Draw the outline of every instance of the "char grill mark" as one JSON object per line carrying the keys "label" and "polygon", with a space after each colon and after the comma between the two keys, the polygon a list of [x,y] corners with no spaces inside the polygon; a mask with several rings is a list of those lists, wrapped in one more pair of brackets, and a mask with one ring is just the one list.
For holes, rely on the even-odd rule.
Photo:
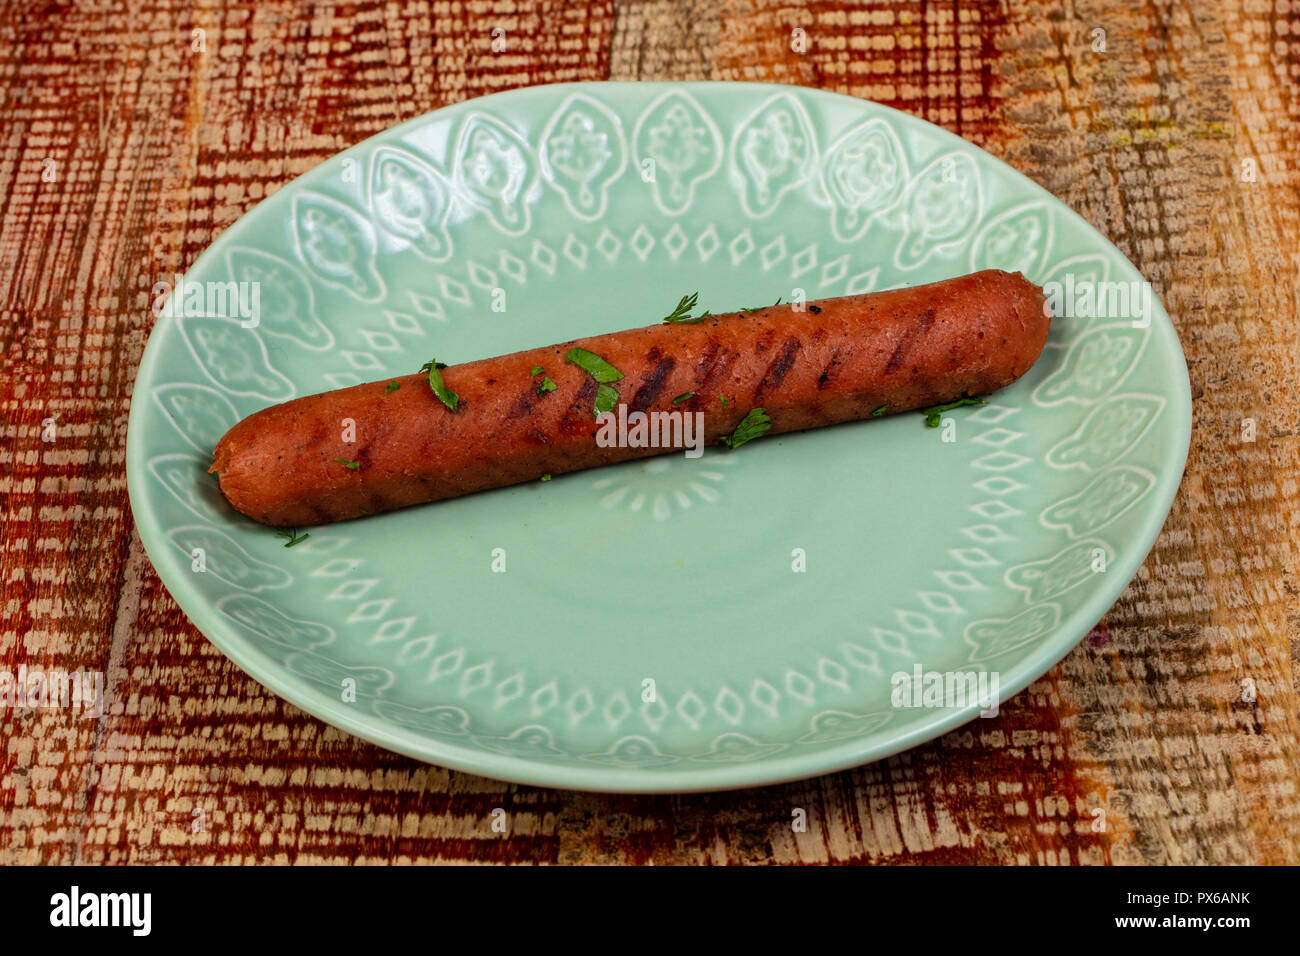
{"label": "char grill mark", "polygon": [[523,393],[518,397],[506,414],[506,419],[513,419],[525,417],[531,413],[535,404],[535,396],[531,390]]}
{"label": "char grill mark", "polygon": [[824,389],[829,386],[833,378],[833,373],[838,363],[841,350],[839,346],[832,349],[830,360],[826,366],[822,369],[817,382],[817,387],[819,391]]}
{"label": "char grill mark", "polygon": [[729,374],[737,359],[737,354],[722,348],[718,342],[711,341],[705,356],[695,368],[697,383],[694,389],[695,394],[687,403],[687,411],[703,411],[710,397],[716,390],[719,382],[724,381]]}
{"label": "char grill mark", "polygon": [[908,328],[888,360],[884,370],[887,374],[898,370],[917,340],[927,332],[933,323],[934,317],[933,309],[927,309],[920,321],[919,325]]}
{"label": "char grill mark", "polygon": [[794,364],[795,358],[802,344],[799,338],[792,336],[785,340],[778,355],[772,361],[766,370],[763,378],[755,390],[754,395],[754,401],[757,405],[764,395],[778,387]]}
{"label": "char grill mark", "polygon": [[659,360],[654,367],[644,378],[641,385],[635,393],[629,407],[629,411],[646,411],[663,391],[668,377],[675,366],[675,360],[670,357]]}

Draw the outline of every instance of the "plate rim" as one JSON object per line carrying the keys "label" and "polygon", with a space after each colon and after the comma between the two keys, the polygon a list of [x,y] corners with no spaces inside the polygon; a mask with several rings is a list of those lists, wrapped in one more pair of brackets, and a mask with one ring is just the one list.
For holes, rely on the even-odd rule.
{"label": "plate rim", "polygon": [[[982,707],[977,701],[960,708],[937,709],[927,721],[882,742],[864,743],[858,739],[804,753],[784,754],[731,764],[707,764],[651,770],[633,767],[589,766],[546,762],[426,737],[359,707],[337,701],[265,656],[245,638],[221,626],[210,604],[178,568],[160,521],[150,508],[151,493],[141,424],[145,403],[134,401],[140,384],[150,384],[160,357],[163,323],[154,320],[132,383],[126,451],[127,490],[134,528],[160,582],[197,631],[247,675],[284,700],[317,719],[375,745],[436,766],[531,786],[609,793],[697,793],[776,785],[854,768],[910,749],[974,720]],[[1125,582],[1112,594],[1109,586],[1096,589],[1056,625],[1048,639],[999,675],[999,706],[1058,664],[1114,605],[1130,585],[1155,544],[1180,489],[1190,448],[1192,403],[1186,357],[1172,319],[1153,288],[1152,336],[1173,368],[1168,416],[1160,428],[1177,431],[1176,453],[1157,473],[1157,487],[1129,547],[1118,552],[1105,577]],[[622,81],[601,80],[529,85],[447,104],[380,131],[342,149],[274,190],[213,238],[184,273],[203,266],[217,243],[248,228],[250,215],[284,189],[335,164],[379,137],[395,137],[436,117],[478,108],[485,103],[544,90],[581,92],[619,87],[692,91],[742,86],[760,97],[766,92],[841,99],[897,122],[921,124],[935,138],[976,152],[1024,186],[1024,197],[1047,199],[1057,215],[1065,214],[1093,234],[1149,284],[1136,265],[1117,246],[1065,202],[1003,160],[974,143],[924,119],[871,100],[808,86],[746,81]]]}

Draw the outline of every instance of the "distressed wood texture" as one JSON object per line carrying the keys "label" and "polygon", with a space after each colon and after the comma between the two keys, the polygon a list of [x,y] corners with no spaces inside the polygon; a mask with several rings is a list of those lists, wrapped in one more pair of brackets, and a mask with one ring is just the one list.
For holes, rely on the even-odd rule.
{"label": "distressed wood texture", "polygon": [[[396,0],[371,4],[279,0],[19,2],[0,17],[0,259],[3,558],[0,664],[105,671],[110,705],[100,720],[48,711],[0,711],[0,861],[10,863],[127,862],[948,863],[1119,864],[1300,862],[1297,563],[1298,355],[1296,320],[1300,207],[1295,149],[1300,108],[1300,1],[979,0],[881,3],[563,2],[559,0]],[[405,118],[484,93],[541,82],[603,78],[765,80],[817,86],[879,101],[943,125],[1011,162],[1093,222],[1153,281],[1181,333],[1193,380],[1195,427],[1187,472],[1167,525],[1139,574],[1091,637],[1001,712],[894,759],[800,783],[731,793],[651,797],[594,795],[515,786],[426,766],[356,740],[283,703],[226,661],[187,621],[160,583],[132,530],[124,477],[125,432],[135,370],[150,326],[150,285],[182,267],[255,202],[334,153]],[[507,54],[492,55],[489,32],[500,25],[512,37]],[[509,813],[509,835],[492,832],[494,807]],[[808,832],[791,832],[793,809],[807,810]],[[41,442],[41,422],[57,420],[57,442]],[[807,52],[790,49],[793,28],[807,31]],[[208,832],[192,833],[193,810],[206,813]],[[206,50],[192,51],[192,29],[206,30]]]}

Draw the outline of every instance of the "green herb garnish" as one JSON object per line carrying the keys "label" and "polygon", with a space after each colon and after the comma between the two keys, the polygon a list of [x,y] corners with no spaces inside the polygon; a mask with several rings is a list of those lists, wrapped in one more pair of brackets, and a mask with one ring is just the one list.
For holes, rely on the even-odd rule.
{"label": "green herb garnish", "polygon": [[601,384],[598,388],[594,406],[594,416],[598,417],[601,413],[613,411],[619,399],[619,392],[610,385]]}
{"label": "green herb garnish", "polygon": [[619,398],[619,392],[608,383],[620,380],[625,376],[600,356],[579,347],[575,347],[566,352],[565,361],[577,365],[585,371],[599,384],[593,410],[593,416],[598,418],[601,413],[612,411]]}
{"label": "green herb garnish", "polygon": [[453,412],[457,411],[458,401],[458,394],[446,388],[440,370],[447,367],[444,363],[440,363],[435,360],[421,365],[420,372],[428,372],[428,380],[431,390],[447,408]]}
{"label": "green herb garnish", "polygon": [[288,548],[293,546],[308,538],[310,533],[303,533],[300,537],[297,533],[296,529],[290,530],[278,530],[275,535],[288,539],[283,547]]}
{"label": "green herb garnish", "polygon": [[530,375],[535,377],[537,375],[543,373],[543,367],[539,365],[535,365],[531,370]]}
{"label": "green herb garnish", "polygon": [[359,512],[361,516],[368,516],[369,514],[370,513],[363,508],[359,508]]}
{"label": "green herb garnish", "polygon": [[670,322],[678,322],[682,321],[689,316],[690,312],[694,310],[698,297],[698,291],[689,295],[685,295],[680,299],[678,304],[671,314],[665,317],[663,321]]}
{"label": "green herb garnish", "polygon": [[871,416],[874,417],[880,417],[885,414],[889,407],[889,402],[872,411]]}
{"label": "green herb garnish", "polygon": [[664,317],[663,321],[675,324],[689,324],[701,322],[710,315],[707,311],[700,316],[692,319],[689,315],[696,305],[698,297],[698,292],[688,295],[682,296],[672,313]]}
{"label": "green herb garnish", "polygon": [[782,297],[778,297],[773,306],[768,306],[753,308],[743,308],[739,311],[752,314],[763,309],[773,307],[781,304]]}
{"label": "green herb garnish", "polygon": [[692,293],[691,295],[682,297],[672,314],[665,317],[663,321],[674,324],[694,324],[702,322],[711,317],[711,313],[706,310],[694,318],[690,317],[690,313],[694,308],[697,302],[698,293]]}
{"label": "green herb garnish", "polygon": [[340,463],[352,470],[357,470],[360,466],[360,461],[350,461],[336,456],[333,460]]}
{"label": "green herb garnish", "polygon": [[963,398],[955,401],[935,406],[921,410],[925,416],[925,426],[932,428],[939,427],[942,413],[955,408],[966,406],[987,404],[987,400],[982,398]]}
{"label": "green herb garnish", "polygon": [[387,385],[384,394],[386,395],[398,389],[400,386],[399,381],[394,380]]}
{"label": "green herb garnish", "polygon": [[719,396],[720,401],[724,410],[731,400],[731,399],[725,396]]}
{"label": "green herb garnish", "polygon": [[692,391],[688,391],[672,399],[672,404],[679,404],[693,397],[695,393]]}
{"label": "green herb garnish", "polygon": [[558,387],[554,381],[549,377],[545,377],[541,384],[537,387],[537,395],[543,395],[554,390]]}
{"label": "green herb garnish", "polygon": [[552,478],[552,474],[548,473],[541,476],[540,479],[542,481],[550,481]]}
{"label": "green herb garnish", "polygon": [[624,377],[622,373],[611,365],[603,358],[589,351],[579,347],[571,348],[566,354],[565,360],[580,367],[599,383],[605,384],[617,381]]}
{"label": "green herb garnish", "polygon": [[766,414],[763,408],[754,408],[741,421],[731,435],[721,437],[721,443],[734,450],[749,441],[761,436],[771,429],[771,419]]}

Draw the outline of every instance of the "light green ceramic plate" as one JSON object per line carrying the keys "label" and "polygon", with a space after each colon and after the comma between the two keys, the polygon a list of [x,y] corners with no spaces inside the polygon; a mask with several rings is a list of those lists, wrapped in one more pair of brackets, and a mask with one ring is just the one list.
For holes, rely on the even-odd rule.
{"label": "light green ceramic plate", "polygon": [[[163,315],[148,342],[132,403],[128,447],[129,495],[143,541],[166,586],[200,630],[250,675],[298,706],[361,737],[433,763],[526,783],[597,790],[689,791],[768,783],[832,771],[898,752],[976,717],[984,689],[1005,700],[1051,667],[1105,614],[1151,548],[1179,483],[1189,442],[1190,398],[1185,364],[1172,324],[1157,302],[1145,314],[1117,295],[1149,288],[1123,255],[1059,201],[991,156],[930,124],[855,98],[774,85],[597,83],[538,87],[471,100],[404,124],[353,147],[282,189],[226,231],[186,274],[187,283],[258,283],[260,316],[187,289],[188,309],[229,317]],[[215,441],[242,416],[288,398],[414,371],[432,355],[458,362],[656,322],[688,291],[711,311],[917,284],[992,266],[1071,289],[1070,312],[1093,313],[1081,290],[1101,289],[1107,315],[1058,317],[1046,351],[1028,376],[981,408],[953,411],[944,427],[928,429],[918,413],[756,441],[733,453],[660,457],[323,528],[295,547],[226,507],[207,468]],[[934,676],[984,674],[983,688],[953,680],[949,696],[928,696]]]}

